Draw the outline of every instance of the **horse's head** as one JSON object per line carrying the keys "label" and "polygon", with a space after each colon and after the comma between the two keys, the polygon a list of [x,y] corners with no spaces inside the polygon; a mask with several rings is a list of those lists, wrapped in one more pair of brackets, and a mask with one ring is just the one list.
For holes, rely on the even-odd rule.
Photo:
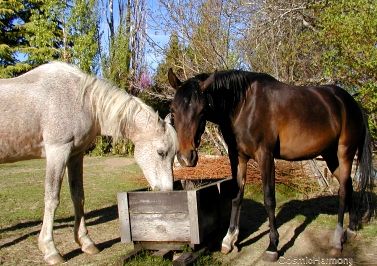
{"label": "horse's head", "polygon": [[206,120],[206,111],[208,104],[207,99],[204,93],[205,89],[213,82],[213,74],[204,80],[194,77],[182,82],[176,76],[171,69],[169,69],[168,76],[170,84],[176,91],[174,98],[171,105],[172,121],[177,133],[179,145],[177,157],[181,165],[191,167],[196,166],[198,159],[198,155],[197,150],[200,143],[201,136],[205,130]]}
{"label": "horse's head", "polygon": [[134,157],[136,161],[142,170],[145,177],[153,190],[157,190],[166,191],[173,190],[173,174],[172,167],[177,148],[177,137],[174,128],[168,123],[159,119],[156,130],[147,133],[147,136],[140,135],[134,142],[135,146]]}

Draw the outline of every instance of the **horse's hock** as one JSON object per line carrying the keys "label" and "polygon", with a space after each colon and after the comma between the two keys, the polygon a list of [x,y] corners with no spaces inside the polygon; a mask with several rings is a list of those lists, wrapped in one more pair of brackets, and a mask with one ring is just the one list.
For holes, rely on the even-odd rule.
{"label": "horse's hock", "polygon": [[200,185],[193,183],[196,181],[187,181],[181,185],[181,189],[168,192],[140,191],[124,192],[118,193],[118,207],[120,224],[121,238],[122,242],[127,243],[133,243],[138,245],[145,249],[159,250],[162,249],[174,249],[179,250],[185,245],[192,247],[198,246],[207,242],[209,237],[222,227],[228,226],[228,224],[222,225],[221,222],[229,220],[231,207],[231,200],[237,191],[237,185],[230,179],[223,179],[215,181],[208,181],[206,185]]}

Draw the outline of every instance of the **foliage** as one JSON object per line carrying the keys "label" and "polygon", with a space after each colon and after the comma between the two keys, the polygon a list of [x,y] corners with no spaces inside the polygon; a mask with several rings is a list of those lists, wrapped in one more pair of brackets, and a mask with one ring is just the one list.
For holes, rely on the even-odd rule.
{"label": "foliage", "polygon": [[95,73],[98,71],[99,59],[99,11],[97,5],[98,0],[74,0],[68,20],[67,25],[69,32],[67,42],[73,44],[70,53],[69,58],[66,58],[66,60],[75,64],[88,73]]}
{"label": "foliage", "polygon": [[60,25],[65,6],[64,2],[57,0],[37,0],[33,2],[38,3],[38,8],[34,7],[30,9],[31,15],[28,21],[24,21],[23,27],[25,28],[25,38],[28,44],[28,45],[21,50],[28,56],[26,62],[32,67],[54,60],[59,59],[61,55],[59,48],[62,44],[62,29]]}
{"label": "foliage", "polygon": [[96,57],[98,53],[98,37],[97,0],[68,0],[64,1],[56,0],[15,0],[11,1],[1,2],[0,11],[0,26],[2,33],[0,49],[0,77],[13,77],[23,73],[41,64],[55,60],[60,60],[77,64],[85,71],[90,72],[94,71],[97,64]]}
{"label": "foliage", "polygon": [[173,31],[175,32],[172,32],[169,41],[168,46],[165,50],[164,55],[164,59],[157,67],[156,72],[154,76],[154,82],[159,85],[166,84],[168,83],[167,75],[169,68],[172,68],[174,72],[178,74],[178,75],[182,75],[182,68],[180,68],[179,59],[182,56],[183,52],[181,45],[178,38],[177,32]]}
{"label": "foliage", "polygon": [[120,26],[118,30],[111,41],[111,45],[109,47],[109,55],[102,55],[103,73],[104,77],[114,82],[116,85],[125,90],[129,89],[130,81],[130,77],[129,73],[130,67],[130,57],[129,38],[129,34],[122,28],[125,26]]}
{"label": "foliage", "polygon": [[368,0],[338,1],[333,0],[324,2],[314,6],[319,15],[318,21],[320,28],[318,36],[323,46],[327,47],[322,58],[323,62],[324,74],[344,86],[350,91],[357,94],[359,100],[370,115],[370,124],[374,137],[377,138],[377,34],[377,2]]}
{"label": "foliage", "polygon": [[12,1],[0,1],[0,27],[1,31],[0,40],[0,78],[6,78],[14,76],[30,69],[30,65],[21,63],[16,57],[17,54],[27,42],[25,38],[25,30],[23,26],[16,23],[16,21],[30,17],[30,11],[22,0],[16,0]]}

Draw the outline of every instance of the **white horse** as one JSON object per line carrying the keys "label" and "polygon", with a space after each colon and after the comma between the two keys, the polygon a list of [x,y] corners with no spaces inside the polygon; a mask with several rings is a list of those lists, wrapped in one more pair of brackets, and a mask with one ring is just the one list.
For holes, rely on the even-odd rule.
{"label": "white horse", "polygon": [[53,233],[53,222],[55,211],[59,204],[59,197],[64,171],[67,166],[70,190],[75,212],[74,239],[85,253],[94,254],[99,252],[94,243],[89,237],[84,218],[83,163],[83,153],[98,135],[108,135],[117,138],[121,137],[130,139],[135,145],[134,158],[141,168],[152,189],[167,190],[172,190],[173,184],[172,164],[176,149],[176,133],[172,126],[164,121],[148,106],[139,99],[130,95],[103,81],[83,73],[77,68],[64,63],[55,62],[40,66],[18,77],[0,80],[0,163],[11,162],[36,158],[46,158],[45,197],[45,206],[42,226],[38,241],[38,246],[43,253],[45,261],[50,264],[56,264],[64,261],[54,244]]}

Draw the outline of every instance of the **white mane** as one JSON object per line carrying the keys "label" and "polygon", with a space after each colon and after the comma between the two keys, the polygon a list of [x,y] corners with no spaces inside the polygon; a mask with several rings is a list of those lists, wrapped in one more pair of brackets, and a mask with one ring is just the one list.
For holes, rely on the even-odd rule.
{"label": "white mane", "polygon": [[82,90],[82,100],[88,99],[93,112],[101,127],[106,127],[106,131],[115,139],[124,136],[124,133],[129,134],[135,122],[135,117],[142,112],[142,115],[145,115],[145,120],[156,128],[158,128],[159,116],[154,110],[139,99],[139,98],[132,96],[107,82],[88,75],[84,75],[81,86]]}

